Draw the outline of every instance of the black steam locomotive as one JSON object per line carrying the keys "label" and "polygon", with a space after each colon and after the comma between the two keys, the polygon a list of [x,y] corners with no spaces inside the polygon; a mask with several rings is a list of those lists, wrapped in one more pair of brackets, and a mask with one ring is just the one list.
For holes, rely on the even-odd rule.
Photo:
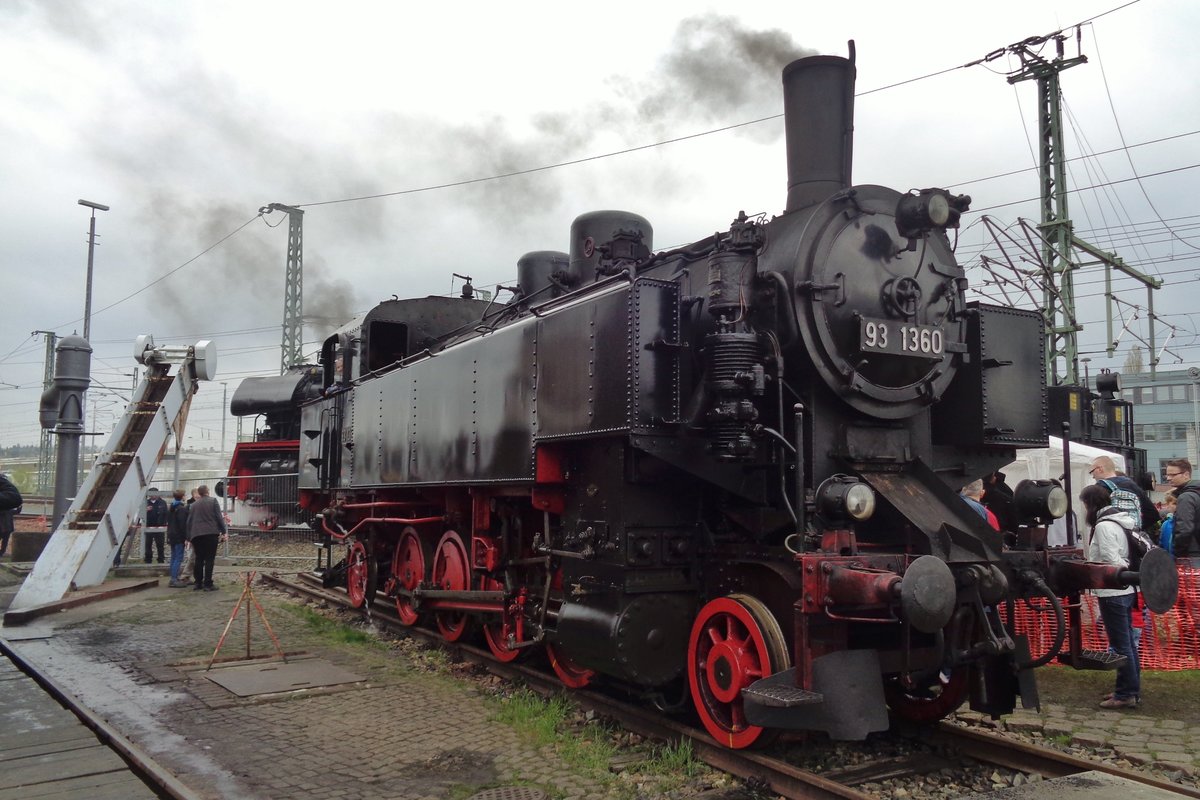
{"label": "black steam locomotive", "polygon": [[310,522],[311,515],[303,513],[297,506],[300,405],[322,396],[321,369],[310,365],[297,365],[280,376],[246,378],[239,386],[230,402],[230,411],[234,416],[254,418],[256,431],[252,441],[240,441],[235,445],[228,471],[228,480],[217,485],[218,493],[241,504],[245,511],[245,522],[265,530],[272,530],[281,525]]}
{"label": "black steam locomotive", "polygon": [[[521,258],[511,303],[445,298],[389,301],[324,343],[322,396],[301,408],[300,501],[324,533],[347,549],[340,572],[355,603],[385,594],[408,625],[427,617],[451,641],[477,625],[498,659],[544,650],[564,684],[578,688],[602,676],[671,709],[690,701],[714,739],[732,748],[748,747],[779,729],[822,730],[837,738],[858,738],[888,725],[887,708],[911,719],[939,719],[969,698],[973,708],[1000,715],[1037,699],[1030,668],[1061,654],[1068,632],[1065,598],[1084,589],[1142,581],[1153,606],[1171,593],[1170,576],[1149,564],[1140,575],[1084,561],[1078,548],[1046,549],[1045,525],[1066,511],[1066,494],[1050,482],[1023,482],[1014,498],[1022,525],[996,532],[960,499],[957,488],[1011,461],[1015,448],[1047,443],[1043,323],[1037,314],[965,301],[966,282],[946,236],[970,201],[937,188],[908,193],[850,182],[854,59],[814,57],[793,62],[783,71],[789,176],[786,210],[769,221],[738,214],[728,229],[673,251],[653,252],[651,223],[636,214],[604,211],[581,215],[570,228],[570,253],[539,251]],[[1060,633],[1054,652],[1034,658],[1013,625],[1012,606],[1036,599]],[[1081,667],[1115,667],[1109,654],[1083,652],[1073,636],[1062,657]]]}

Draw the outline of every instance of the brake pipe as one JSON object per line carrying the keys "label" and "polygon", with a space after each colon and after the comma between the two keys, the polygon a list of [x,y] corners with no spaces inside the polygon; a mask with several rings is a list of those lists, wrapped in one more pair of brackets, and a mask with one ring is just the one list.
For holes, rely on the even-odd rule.
{"label": "brake pipe", "polygon": [[436,516],[412,518],[392,517],[368,517],[361,520],[349,530],[340,533],[331,529],[326,518],[322,515],[322,530],[336,540],[343,541],[363,526],[370,523],[392,524],[399,525],[418,525],[445,521],[445,516]]}

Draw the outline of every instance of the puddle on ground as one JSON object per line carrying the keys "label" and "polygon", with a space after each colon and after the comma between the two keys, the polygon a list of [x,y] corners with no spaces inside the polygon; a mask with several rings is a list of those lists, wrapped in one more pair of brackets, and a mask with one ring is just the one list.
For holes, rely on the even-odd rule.
{"label": "puddle on ground", "polygon": [[460,748],[441,752],[428,759],[407,764],[398,770],[401,776],[418,777],[433,781],[448,780],[454,784],[471,785],[485,785],[496,781],[498,777],[494,755],[486,752],[478,752]]}
{"label": "puddle on ground", "polygon": [[[80,631],[79,643],[65,641],[62,637],[18,643],[18,651],[91,710],[106,720],[145,751],[171,765],[172,771],[179,772],[180,765],[188,774],[180,777],[187,783],[189,777],[198,778],[211,785],[219,797],[253,797],[253,791],[192,741],[168,728],[160,719],[166,709],[178,702],[193,701],[184,690],[137,683],[119,664],[94,660],[77,651],[76,647],[92,645],[87,636],[94,633],[93,640],[103,640],[104,629],[84,632]],[[121,635],[103,643],[108,644],[126,638]]]}

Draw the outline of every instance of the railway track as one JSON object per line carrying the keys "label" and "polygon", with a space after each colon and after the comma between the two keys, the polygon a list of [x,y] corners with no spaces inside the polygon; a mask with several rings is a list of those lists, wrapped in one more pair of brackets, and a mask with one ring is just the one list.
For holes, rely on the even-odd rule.
{"label": "railway track", "polygon": [[[696,757],[711,767],[759,784],[784,797],[799,799],[849,798],[856,800],[872,800],[877,796],[857,788],[865,784],[889,781],[925,774],[951,764],[949,760],[929,758],[927,754],[889,758],[849,767],[814,773],[759,751],[728,749],[717,745],[704,731],[623,700],[590,690],[571,690],[571,697],[580,707],[611,718],[625,728],[647,738],[690,741]],[[918,730],[901,724],[898,732],[989,766],[1005,768],[1044,778],[1057,778],[1096,770],[1137,783],[1170,791],[1182,796],[1200,798],[1200,791],[1141,773],[1124,770],[986,732],[945,723]],[[403,625],[387,603],[378,603],[361,612],[386,629],[420,637],[507,680],[518,679],[540,694],[554,694],[564,687],[552,673],[519,663],[500,663],[487,649],[463,643],[447,643],[434,631]],[[318,577],[310,573],[285,576],[263,574],[264,582],[297,595],[351,608],[345,590],[323,588]]]}
{"label": "railway track", "polygon": [[[131,772],[159,797],[171,800],[201,800],[201,796],[185,784],[172,772],[157,761],[148,752],[128,738],[105,719],[82,703],[76,696],[52,678],[34,662],[26,658],[4,638],[0,636],[0,657],[6,658],[18,669],[34,681],[42,690],[70,712],[106,746],[118,755],[128,766]],[[53,782],[40,785],[42,789],[54,788]],[[47,745],[49,753],[55,747],[52,742]],[[71,745],[64,746],[73,749]]]}

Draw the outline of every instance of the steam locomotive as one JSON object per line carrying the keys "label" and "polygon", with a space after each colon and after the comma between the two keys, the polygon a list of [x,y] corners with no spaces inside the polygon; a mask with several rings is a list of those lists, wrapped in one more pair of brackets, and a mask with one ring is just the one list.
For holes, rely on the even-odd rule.
{"label": "steam locomotive", "polygon": [[[230,411],[234,416],[255,418],[254,440],[239,442],[235,445],[228,471],[228,480],[218,485],[218,493],[240,503],[247,513],[247,522],[264,530],[273,530],[280,525],[309,522],[311,517],[300,510],[298,506],[299,405],[321,397],[321,371],[312,365],[296,365],[281,376],[247,378],[238,386],[230,403]],[[261,418],[261,429],[256,422]]]}
{"label": "steam locomotive", "polygon": [[[947,238],[971,199],[936,188],[910,192],[850,183],[855,65],[852,57],[815,56],[794,62],[783,70],[788,168],[787,208],[772,220],[737,215],[728,229],[675,250],[654,252],[650,221],[631,212],[601,211],[581,215],[571,226],[569,252],[537,251],[522,257],[510,303],[438,297],[386,301],[323,343],[319,397],[301,405],[298,437],[300,504],[346,558],[326,575],[361,605],[383,594],[407,625],[429,620],[451,642],[478,626],[497,659],[544,651],[563,684],[579,688],[601,678],[644,696],[664,710],[691,705],[715,740],[734,749],[760,744],[782,729],[806,729],[852,740],[888,726],[888,709],[908,719],[936,720],[963,704],[998,715],[1038,701],[1031,669],[1056,656],[1082,668],[1115,668],[1117,656],[1082,650],[1063,599],[1087,589],[1140,583],[1152,608],[1173,602],[1173,568],[1149,557],[1140,574],[1086,561],[1078,547],[1046,548],[1046,525],[1066,512],[1066,493],[1052,482],[1024,482],[1016,488],[1017,529],[996,532],[960,499],[957,489],[1011,461],[1016,447],[1046,445],[1044,329],[1038,314],[965,300],[966,280]],[[1051,652],[1033,657],[1010,612],[1024,601],[1047,611],[1060,634]]]}

